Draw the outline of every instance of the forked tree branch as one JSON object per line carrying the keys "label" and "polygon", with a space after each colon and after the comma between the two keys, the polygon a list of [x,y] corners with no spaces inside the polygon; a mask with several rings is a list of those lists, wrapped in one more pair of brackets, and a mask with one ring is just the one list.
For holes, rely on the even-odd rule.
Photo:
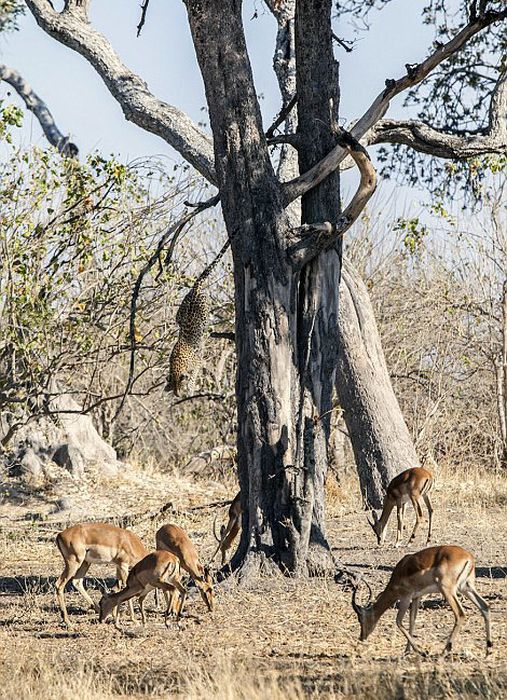
{"label": "forked tree branch", "polygon": [[491,99],[488,126],[484,129],[474,133],[450,133],[437,129],[422,121],[414,120],[398,120],[384,119],[379,121],[367,134],[363,142],[369,145],[384,143],[395,143],[409,146],[418,151],[442,158],[465,159],[490,153],[503,154],[507,152],[507,68],[500,75]]}
{"label": "forked tree branch", "polygon": [[349,230],[352,225],[358,218],[376,189],[377,179],[374,167],[365,148],[347,131],[340,129],[338,133],[338,141],[340,145],[351,157],[359,169],[360,175],[360,181],[356,193],[337,221],[305,224],[294,231],[300,240],[289,249],[289,256],[294,264],[301,266],[317,255],[324,249],[330,247]]}
{"label": "forked tree branch", "polygon": [[63,44],[78,52],[91,63],[123,110],[125,117],[147,131],[158,135],[174,148],[210,182],[215,183],[214,157],[211,139],[181,110],[156,98],[149,90],[146,83],[136,74],[125,66],[105,36],[93,28],[89,22],[87,12],[90,0],[67,0],[63,12],[58,12],[53,9],[50,0],[26,0],[27,5],[41,28],[48,34]]}
{"label": "forked tree branch", "polygon": [[66,157],[77,157],[78,153],[78,148],[74,143],[70,142],[68,137],[64,136],[58,128],[52,115],[46,104],[33,90],[29,84],[18,71],[0,63],[0,80],[5,81],[13,87],[24,102],[27,109],[32,112],[39,122],[45,136],[51,145],[57,148],[60,153]]}
{"label": "forked tree branch", "polygon": [[[429,57],[419,64],[407,65],[407,74],[397,80],[386,80],[386,87],[377,97],[360,119],[356,122],[351,130],[352,136],[358,140],[362,139],[367,133],[386,113],[393,97],[424,80],[438,65],[458,51],[475,35],[492,24],[507,18],[507,10],[486,12],[470,19],[469,23],[448,42],[439,46]],[[338,144],[330,153],[312,168],[302,175],[284,185],[286,200],[290,202],[307,192],[321,182],[338,167],[340,163],[347,155],[347,151]]]}

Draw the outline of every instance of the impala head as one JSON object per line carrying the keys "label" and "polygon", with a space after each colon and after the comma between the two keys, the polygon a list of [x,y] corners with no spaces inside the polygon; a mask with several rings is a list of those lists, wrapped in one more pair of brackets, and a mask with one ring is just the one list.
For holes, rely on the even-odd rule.
{"label": "impala head", "polygon": [[360,637],[360,641],[365,641],[374,629],[377,621],[372,614],[372,608],[371,604],[372,592],[368,583],[364,581],[369,593],[369,597],[365,606],[362,606],[357,603],[357,596],[358,584],[354,587],[352,599],[352,606],[358,618],[361,628]]}
{"label": "impala head", "polygon": [[372,510],[371,512],[373,520],[367,519],[370,526],[373,530],[376,536],[377,540],[377,544],[380,545],[383,543],[384,535],[384,530],[381,525],[380,521],[375,510]]}
{"label": "impala head", "polygon": [[104,622],[112,611],[113,605],[108,594],[103,594],[103,595],[99,602],[99,622]]}

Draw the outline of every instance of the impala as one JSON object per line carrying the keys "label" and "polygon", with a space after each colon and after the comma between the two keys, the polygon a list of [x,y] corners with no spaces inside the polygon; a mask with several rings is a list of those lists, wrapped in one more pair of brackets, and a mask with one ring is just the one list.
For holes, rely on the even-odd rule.
{"label": "impala", "polygon": [[377,536],[377,541],[379,545],[383,544],[385,537],[387,524],[392,510],[396,505],[397,511],[397,532],[395,546],[399,546],[404,526],[405,510],[406,505],[410,500],[415,511],[416,519],[410,542],[414,540],[423,516],[421,501],[424,501],[428,511],[429,521],[427,544],[431,541],[432,522],[433,508],[429,497],[429,493],[433,485],[433,474],[427,469],[419,467],[406,470],[395,477],[388,486],[385,497],[381,517],[377,516],[376,512],[372,511],[373,521],[367,520]]}
{"label": "impala", "polygon": [[231,547],[241,527],[241,518],[243,511],[241,503],[241,494],[239,491],[230,505],[228,513],[228,522],[226,526],[222,524],[219,537],[216,532],[216,524],[217,518],[215,518],[213,526],[213,533],[218,543],[218,545],[210,561],[214,560],[218,552],[221,551],[222,560],[221,567],[226,563],[227,556],[227,552]]}
{"label": "impala", "polygon": [[[204,567],[200,562],[197,552],[189,537],[184,530],[173,524],[166,524],[159,529],[156,534],[156,546],[157,550],[165,550],[177,556],[179,560],[181,568],[185,570],[193,580],[210,612],[214,611],[215,599],[212,578],[208,567]],[[171,610],[173,610],[177,594],[177,590],[173,594],[171,604]],[[168,600],[167,594],[165,599]]]}
{"label": "impala", "polygon": [[[357,586],[353,589],[352,606],[358,617],[361,628],[360,641],[366,640],[373,631],[378,621],[385,611],[398,602],[396,624],[407,640],[406,653],[412,648],[420,654],[426,655],[413,639],[417,613],[421,597],[439,591],[449,604],[455,616],[455,623],[447,642],[443,654],[452,652],[453,644],[465,617],[463,609],[457,597],[458,592],[466,596],[480,611],[485,621],[487,655],[492,649],[489,606],[475,589],[475,560],[472,554],[458,546],[448,545],[428,548],[414,554],[407,555],[398,562],[385,589],[377,598],[374,603],[361,606],[356,603]],[[405,614],[410,607],[410,621],[408,632],[402,624]]]}
{"label": "impala", "polygon": [[[123,602],[130,601],[136,596],[139,600],[142,624],[145,625],[146,621],[144,607],[144,601],[149,592],[155,589],[163,590],[166,595],[175,591],[181,595],[179,606],[170,611],[177,613],[177,619],[181,615],[186,595],[186,589],[181,583],[181,571],[178,557],[167,551],[156,551],[150,553],[142,559],[131,569],[126,582],[126,587],[117,592],[102,595],[99,605],[99,621],[104,622],[112,611],[116,611]],[[166,611],[165,620],[166,626],[170,610],[168,605]],[[118,626],[118,616],[115,614],[115,625]]]}
{"label": "impala", "polygon": [[[58,534],[56,538],[56,543],[64,561],[64,569],[56,583],[56,597],[62,616],[65,625],[70,626],[66,605],[64,591],[66,585],[69,581],[73,581],[74,586],[91,607],[98,611],[98,607],[93,601],[84,588],[82,580],[86,575],[92,563],[112,563],[116,565],[118,583],[121,587],[126,585],[129,569],[149,552],[136,534],[128,530],[105,523],[81,523],[66,529]],[[133,607],[130,603],[130,613],[133,620]]]}

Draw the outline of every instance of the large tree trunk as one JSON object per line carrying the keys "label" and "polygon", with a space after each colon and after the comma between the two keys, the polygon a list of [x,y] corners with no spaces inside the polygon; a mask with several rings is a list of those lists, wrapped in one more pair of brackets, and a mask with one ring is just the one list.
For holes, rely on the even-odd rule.
{"label": "large tree trunk", "polygon": [[[240,2],[230,1],[218,11],[214,0],[186,1],[197,56],[204,78],[214,140],[217,175],[224,217],[231,242],[234,263],[237,355],[238,468],[245,513],[242,541],[235,561],[243,561],[243,575],[252,574],[275,561],[282,570],[301,575],[314,567],[329,569],[332,559],[324,537],[324,492],[328,417],[320,418],[330,408],[337,354],[336,325],[340,258],[337,249],[328,250],[300,270],[288,261],[287,244],[292,227],[280,189],[270,162],[244,40]],[[330,121],[336,117],[338,84],[332,50],[329,17],[332,0],[328,0],[326,12],[314,10],[314,2],[302,2],[302,27],[314,27],[306,38],[302,36],[300,129],[304,146],[303,166],[313,165],[334,146]],[[331,176],[302,202],[305,220],[337,220],[339,211],[338,176]],[[312,45],[309,36],[319,36],[318,47]],[[317,136],[314,121],[323,120]]]}
{"label": "large tree trunk", "polygon": [[[338,321],[338,296],[341,262],[341,239],[302,269],[299,291],[300,305],[299,333],[298,337],[302,391],[299,429],[302,433],[305,452],[305,468],[310,470],[313,506],[308,562],[311,573],[325,572],[332,568],[332,559],[325,535],[325,496],[324,489],[328,465],[327,446],[329,441],[334,379],[338,355],[336,328]],[[332,1],[300,0],[297,5],[296,22],[296,46],[298,110],[298,148],[300,172],[306,172],[323,158],[336,144],[333,130],[338,123],[339,91],[338,66],[334,58],[330,18]],[[339,169],[302,198],[302,222],[336,221],[341,213]]]}
{"label": "large tree trunk", "polygon": [[419,465],[413,441],[407,427],[394,392],[387,368],[371,303],[366,286],[350,262],[344,258],[340,291],[340,321],[338,325],[339,347],[339,357],[336,386],[353,449],[361,487],[366,503],[375,508],[381,507],[386,486],[392,478],[402,470]]}

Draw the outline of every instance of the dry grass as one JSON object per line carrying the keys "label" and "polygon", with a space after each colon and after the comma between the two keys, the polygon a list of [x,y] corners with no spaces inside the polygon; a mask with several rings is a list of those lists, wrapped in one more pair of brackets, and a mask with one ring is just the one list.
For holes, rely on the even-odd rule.
{"label": "dry grass", "polygon": [[[477,554],[479,591],[491,602],[495,651],[485,660],[483,618],[466,602],[467,621],[457,643],[458,653],[452,661],[438,657],[452,623],[452,612],[435,599],[428,602],[418,618],[418,636],[431,658],[400,657],[405,642],[394,626],[394,611],[387,612],[366,644],[358,642],[358,623],[351,613],[350,593],[328,580],[297,581],[285,578],[262,580],[246,590],[230,580],[219,589],[217,611],[210,617],[199,598],[192,598],[180,628],[165,629],[161,615],[152,609],[145,629],[125,622],[121,633],[111,625],[97,625],[94,613],[85,611],[78,593],[68,592],[69,611],[75,625],[70,632],[61,627],[54,601],[52,578],[61,572],[61,559],[53,543],[55,532],[73,518],[49,514],[51,508],[38,497],[15,506],[10,520],[0,520],[0,685],[3,698],[79,699],[161,697],[224,699],[329,697],[334,698],[498,698],[507,695],[507,578],[507,545],[505,540],[507,477],[493,474],[489,490],[478,472],[461,473],[470,487],[462,490],[454,473],[442,469],[435,491],[435,540],[441,543],[458,543]],[[171,500],[180,512],[176,520],[191,533],[205,558],[213,549],[211,526],[215,511],[188,508],[233,495],[235,489],[211,482],[192,483],[174,475],[135,471],[118,480],[114,489],[90,483],[80,496],[79,509],[90,503],[88,517],[120,516],[129,511],[139,513]],[[351,476],[342,481],[328,483],[329,537],[337,558],[365,573],[377,593],[386,582],[393,564],[408,550],[377,549],[360,508],[360,497]],[[87,584],[97,598],[102,581],[92,576],[111,576],[111,568],[93,567]],[[149,543],[161,521],[141,521],[133,528]],[[23,519],[27,512],[40,511],[46,519],[34,522]],[[417,548],[425,541],[422,533]]]}

